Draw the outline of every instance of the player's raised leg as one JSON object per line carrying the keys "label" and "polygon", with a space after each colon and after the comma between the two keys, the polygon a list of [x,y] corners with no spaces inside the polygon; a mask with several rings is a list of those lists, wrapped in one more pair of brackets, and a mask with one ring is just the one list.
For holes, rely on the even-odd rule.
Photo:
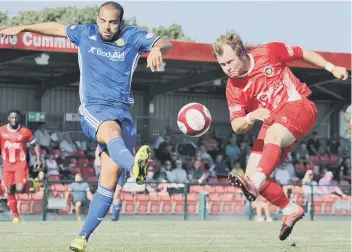
{"label": "player's raised leg", "polygon": [[122,132],[120,124],[115,121],[104,121],[99,127],[97,133],[97,141],[102,144],[106,144],[109,154],[112,160],[123,169],[133,174],[137,184],[144,184],[147,170],[147,164],[151,151],[149,146],[145,145],[140,148],[134,158],[126,146],[124,141],[122,137]]}
{"label": "player's raised leg", "polygon": [[104,218],[109,210],[112,202],[114,193],[119,177],[121,170],[118,165],[115,164],[112,159],[108,156],[106,152],[101,152],[101,170],[98,188],[94,195],[89,207],[88,214],[82,229],[76,238],[71,242],[70,249],[76,252],[84,252],[86,248],[87,242],[90,236],[93,232],[98,226]]}
{"label": "player's raised leg", "polygon": [[[295,102],[289,103],[280,110],[277,115],[273,116],[273,124],[269,126],[265,124],[259,134],[258,139],[253,149],[257,149],[261,150],[261,145],[263,146],[262,150],[262,154],[257,166],[254,162],[249,168],[251,173],[247,179],[242,178],[233,173],[229,175],[230,181],[236,186],[242,189],[244,193],[249,200],[253,200],[257,197],[258,193],[263,196],[269,201],[280,208],[284,214],[283,223],[279,236],[280,240],[285,240],[290,234],[295,223],[304,216],[304,212],[303,208],[289,201],[282,188],[271,179],[269,177],[278,165],[283,154],[285,155],[294,142],[298,141],[310,132],[315,125],[316,117],[316,108],[314,104],[306,99],[302,99]],[[281,153],[284,149],[285,153]],[[264,140],[261,144],[262,138]]]}

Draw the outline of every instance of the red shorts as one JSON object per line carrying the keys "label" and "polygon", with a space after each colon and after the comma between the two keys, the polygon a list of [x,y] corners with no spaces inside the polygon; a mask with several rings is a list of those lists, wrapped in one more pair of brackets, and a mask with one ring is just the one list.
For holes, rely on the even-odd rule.
{"label": "red shorts", "polygon": [[[285,104],[277,110],[272,112],[271,116],[263,122],[263,125],[253,146],[252,152],[261,154],[263,150],[264,143],[264,139],[268,128],[275,123],[281,124],[291,132],[296,139],[296,142],[298,142],[304,137],[309,134],[314,127],[317,119],[317,110],[315,104],[311,101],[306,98],[301,99],[293,102],[289,102]],[[283,148],[282,155],[285,159],[295,143],[294,143],[289,146]]]}
{"label": "red shorts", "polygon": [[5,186],[8,186],[18,184],[26,184],[28,179],[29,174],[29,170],[26,162],[21,162],[12,164],[4,162],[3,166],[2,175],[2,179]]}

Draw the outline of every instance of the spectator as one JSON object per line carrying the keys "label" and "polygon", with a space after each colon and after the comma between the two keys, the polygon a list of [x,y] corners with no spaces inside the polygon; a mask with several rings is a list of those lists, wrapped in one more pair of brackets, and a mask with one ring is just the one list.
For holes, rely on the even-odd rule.
{"label": "spectator", "polygon": [[206,146],[201,144],[199,147],[199,153],[201,157],[204,162],[205,166],[205,169],[209,169],[213,161],[212,157],[207,153]]}
{"label": "spectator", "polygon": [[235,161],[231,172],[234,173],[238,174],[243,177],[245,176],[244,170],[242,169],[239,161]]}
{"label": "spectator", "polygon": [[323,176],[323,175],[320,170],[320,166],[318,165],[314,165],[313,168],[313,180],[317,182],[321,181],[320,180]]}
{"label": "spectator", "polygon": [[231,133],[228,145],[226,146],[225,151],[226,155],[229,156],[232,160],[236,160],[238,159],[241,152],[241,151],[237,144],[237,138],[235,133]]}
{"label": "spectator", "polygon": [[168,135],[165,135],[164,140],[159,146],[159,147],[156,152],[156,156],[160,161],[164,162],[169,159],[171,159],[171,155],[173,151],[174,146],[173,145],[172,141],[172,137]]}
{"label": "spectator", "polygon": [[185,170],[184,171],[183,166],[182,159],[181,161],[180,159],[176,161],[176,167],[172,172],[174,180],[171,182],[182,183],[186,183],[187,181],[187,174]]}
{"label": "spectator", "polygon": [[229,169],[228,165],[225,162],[224,164],[223,155],[220,154],[216,156],[216,159],[211,170],[215,171],[216,177],[219,179],[223,178],[227,178],[228,177]]}
{"label": "spectator", "polygon": [[313,195],[317,195],[319,194],[318,187],[318,183],[317,182],[313,180],[313,175],[314,175],[312,170],[307,170],[302,181],[302,189],[304,193],[304,202],[306,203],[313,192]]}
{"label": "spectator", "polygon": [[218,142],[211,136],[209,131],[207,131],[201,138],[200,143],[206,146],[207,151],[212,158],[214,158],[219,152],[218,146]]}
{"label": "spectator", "polygon": [[41,123],[40,122],[39,127],[35,132],[34,134],[37,141],[41,148],[45,149],[47,152],[48,153],[50,152],[51,148],[51,142],[50,135],[47,129],[46,130],[46,125],[45,123]]}
{"label": "spectator", "polygon": [[296,155],[297,160],[301,163],[306,164],[309,162],[309,150],[308,152],[307,147],[305,143],[301,143],[300,146],[300,147]]}
{"label": "spectator", "polygon": [[75,182],[70,184],[69,188],[65,195],[65,198],[67,202],[69,202],[69,198],[70,192],[73,196],[73,201],[77,218],[78,221],[81,221],[81,217],[80,215],[81,211],[81,207],[84,206],[88,207],[89,206],[89,202],[92,198],[92,194],[89,187],[88,183],[84,182],[83,181],[83,177],[81,173],[77,173],[75,176]]}
{"label": "spectator", "polygon": [[193,166],[188,173],[188,179],[190,182],[199,183],[203,183],[207,177],[207,176],[201,169],[201,162],[199,161],[195,161],[193,165]]}
{"label": "spectator", "polygon": [[342,192],[340,188],[333,184],[332,177],[333,179],[333,175],[331,171],[327,171],[324,176],[319,182],[319,192],[324,195],[329,195],[334,198],[340,197],[343,198],[347,198],[347,195],[346,195]]}
{"label": "spectator", "polygon": [[338,168],[335,173],[335,177],[339,183],[344,180],[345,180],[349,182],[350,185],[351,183],[351,162],[350,158],[345,158],[342,162],[339,168],[339,170]]}
{"label": "spectator", "polygon": [[64,134],[64,138],[60,143],[59,147],[61,152],[65,157],[66,158],[74,155],[76,151],[76,149],[70,136],[66,131]]}
{"label": "spectator", "polygon": [[33,188],[35,192],[39,192],[43,194],[44,192],[44,182],[41,182],[45,180],[45,173],[42,171],[41,170],[38,174],[38,175],[34,180],[35,182],[33,186],[35,186],[35,188]]}
{"label": "spectator", "polygon": [[154,171],[153,167],[148,167],[146,179],[146,190],[148,193],[153,192],[157,192],[158,185],[158,181],[154,179]]}
{"label": "spectator", "polygon": [[166,181],[167,181],[171,182],[175,180],[174,175],[172,172],[172,164],[170,160],[167,160],[164,166],[161,166],[160,172],[158,178],[157,178],[159,182]]}
{"label": "spectator", "polygon": [[299,180],[297,176],[296,177],[296,172],[294,167],[292,163],[290,162],[288,158],[287,159],[283,161],[282,165],[284,168],[284,169],[288,171],[290,178],[291,181],[295,181]]}
{"label": "spectator", "polygon": [[330,149],[331,154],[336,155],[342,154],[341,153],[340,142],[336,133],[333,133],[331,137],[327,142],[327,145]]}
{"label": "spectator", "polygon": [[45,160],[45,162],[47,170],[47,175],[59,175],[59,167],[55,159],[54,158],[53,154],[49,154],[48,159]]}
{"label": "spectator", "polygon": [[314,130],[312,137],[308,140],[307,147],[309,155],[315,155],[315,156],[319,154],[318,151],[321,145],[321,144],[318,138],[318,133],[315,131]]}
{"label": "spectator", "polygon": [[288,190],[290,190],[294,187],[291,185],[290,186],[291,180],[291,178],[289,173],[285,165],[281,164],[277,169],[276,167],[275,174],[275,179],[278,183],[282,185],[283,189],[285,194],[288,195]]}
{"label": "spectator", "polygon": [[64,157],[66,156],[62,153],[61,152],[59,159],[58,158],[58,163],[60,171],[62,181],[63,180],[69,180],[73,179],[73,169],[75,166],[75,164],[70,161],[71,160]]}

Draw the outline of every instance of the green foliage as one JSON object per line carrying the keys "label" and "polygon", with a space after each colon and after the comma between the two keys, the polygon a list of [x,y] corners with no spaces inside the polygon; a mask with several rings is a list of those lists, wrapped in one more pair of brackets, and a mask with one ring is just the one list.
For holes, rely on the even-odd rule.
{"label": "green foliage", "polygon": [[[28,11],[20,12],[19,15],[12,18],[8,18],[6,14],[0,11],[0,26],[14,26],[26,24],[32,24],[44,22],[56,22],[64,24],[82,24],[95,23],[99,7],[88,7],[80,9],[75,7],[59,7],[57,8],[47,8],[42,10],[38,12],[32,11]],[[136,26],[144,30],[152,32],[161,36],[168,39],[177,40],[182,40],[191,41],[190,37],[185,36],[181,26],[176,24],[173,24],[168,27],[159,26],[155,28],[149,29],[148,27],[139,25],[135,17],[131,17],[133,18],[126,19],[125,22],[127,24]]]}

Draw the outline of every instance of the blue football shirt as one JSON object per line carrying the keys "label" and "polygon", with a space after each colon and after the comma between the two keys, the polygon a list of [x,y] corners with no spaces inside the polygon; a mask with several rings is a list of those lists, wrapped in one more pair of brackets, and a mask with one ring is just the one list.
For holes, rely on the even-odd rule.
{"label": "blue football shirt", "polygon": [[111,42],[106,42],[102,40],[99,34],[97,24],[90,24],[88,25],[67,25],[66,30],[66,34],[69,40],[78,46],[78,58],[80,70],[80,79],[79,92],[81,103],[85,105],[95,104],[108,105],[117,105],[121,104],[130,107],[133,105],[134,101],[132,97],[131,87],[132,77],[137,65],[140,55],[150,51],[155,42],[160,38],[158,36],[133,26],[126,26],[121,30],[118,40]]}

